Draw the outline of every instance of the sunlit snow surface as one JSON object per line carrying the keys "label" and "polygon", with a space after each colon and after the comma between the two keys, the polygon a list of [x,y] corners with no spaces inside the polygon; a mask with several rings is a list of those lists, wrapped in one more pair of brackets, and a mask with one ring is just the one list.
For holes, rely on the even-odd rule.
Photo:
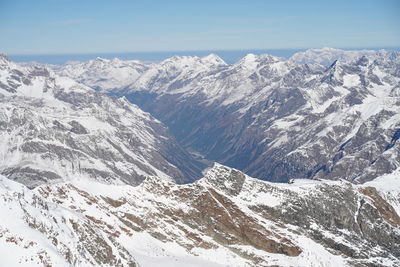
{"label": "sunlit snow surface", "polygon": [[[2,176],[0,182],[0,189],[1,213],[4,217],[0,223],[0,230],[3,235],[0,239],[0,245],[2,249],[1,266],[43,266],[38,257],[40,251],[46,251],[48,259],[53,265],[62,266],[68,266],[64,259],[50,241],[40,232],[29,227],[23,220],[25,212],[45,223],[46,227],[55,228],[66,233],[59,236],[59,242],[75,242],[68,237],[70,230],[66,225],[60,224],[62,217],[80,219],[80,215],[66,207],[74,204],[85,210],[84,214],[98,218],[112,225],[116,223],[115,218],[106,218],[111,215],[105,214],[103,209],[85,204],[84,199],[80,199],[80,195],[75,192],[71,192],[70,198],[63,201],[72,201],[71,203],[65,202],[60,206],[48,203],[50,210],[44,213],[41,209],[30,203],[32,198],[40,188],[33,192],[18,183],[13,182]],[[145,232],[136,232],[133,236],[121,235],[118,239],[118,243],[125,247],[142,267],[166,266],[248,266],[248,262],[244,259],[231,252],[223,246],[216,249],[206,249],[196,248],[190,253],[184,248],[176,243],[170,242],[161,242]],[[327,266],[344,266],[345,262],[341,257],[332,255],[325,248],[306,237],[297,237],[297,241],[305,251],[297,258],[270,254],[256,250],[252,247],[241,247],[241,249],[247,250],[264,257],[268,255],[268,264],[277,264],[283,266],[320,266],[323,262]],[[72,184],[94,196],[109,197],[115,199],[127,198],[140,204],[142,210],[152,209],[151,202],[146,202],[156,197],[140,186],[136,187],[127,186],[107,185],[95,182],[83,181],[78,181]],[[245,210],[245,205],[254,204],[261,201],[272,204],[271,200],[275,196],[261,195],[261,199],[254,195],[248,195],[249,199],[241,204]],[[303,186],[311,186],[315,183],[301,182],[297,185],[286,186],[293,190],[303,190]],[[16,244],[6,240],[10,237],[23,238]],[[177,205],[168,198],[162,200],[164,205]],[[14,197],[17,194],[24,194],[22,201]],[[23,248],[32,241],[36,243],[32,247]],[[245,195],[237,197],[240,205],[240,198],[246,199]],[[242,194],[251,193],[245,190]],[[52,218],[56,219],[58,223],[54,222]],[[139,209],[131,212],[140,212]],[[178,230],[176,234],[180,234]]]}
{"label": "sunlit snow surface", "polygon": [[[56,229],[58,242],[68,244],[75,253],[76,235],[63,218],[79,221],[85,221],[90,217],[109,225],[107,229],[112,232],[124,225],[118,218],[124,218],[125,213],[132,213],[152,222],[151,218],[145,217],[151,214],[158,215],[158,209],[168,207],[188,212],[192,209],[189,198],[187,203],[181,201],[175,195],[183,189],[191,190],[194,195],[205,190],[216,190],[221,194],[231,199],[241,210],[254,218],[267,227],[275,228],[277,233],[285,235],[301,247],[302,253],[296,257],[270,253],[247,246],[234,245],[230,246],[222,246],[204,235],[204,238],[218,247],[210,249],[194,248],[190,250],[179,244],[191,244],[182,231],[161,216],[155,230],[159,233],[176,236],[171,240],[162,241],[151,235],[148,230],[123,232],[115,239],[119,245],[125,248],[142,267],[167,266],[253,266],[250,262],[231,251],[232,247],[262,257],[265,265],[292,266],[348,266],[346,257],[332,254],[327,248],[305,236],[293,233],[299,228],[293,226],[279,227],[273,222],[261,217],[252,211],[250,207],[260,205],[275,207],[288,200],[284,192],[289,189],[293,194],[305,197],[310,194],[318,194],[326,186],[349,187],[349,183],[341,181],[316,181],[296,179],[293,184],[278,184],[266,182],[245,176],[243,186],[238,195],[232,196],[227,192],[234,189],[235,184],[228,180],[229,168],[217,164],[208,171],[204,178],[191,185],[176,185],[153,176],[137,187],[125,185],[110,185],[88,180],[82,180],[39,187],[32,191],[17,183],[13,182],[1,175],[0,182],[0,213],[5,216],[0,223],[0,246],[5,256],[0,258],[0,266],[43,266],[38,253],[46,250],[46,256],[53,265],[68,266],[63,257],[46,235],[30,227],[25,221],[26,215],[31,216],[44,225],[45,229]],[[374,185],[378,190],[389,194],[384,195],[393,205],[399,207],[398,197],[400,190],[397,185],[400,175],[397,171],[390,175],[386,175],[364,185],[354,186],[361,188]],[[121,206],[113,207],[102,200],[106,198],[123,202]],[[393,266],[393,259],[379,259],[383,266]],[[339,236],[331,236],[337,242],[344,243],[348,242]],[[37,204],[36,198],[46,203],[48,210]],[[104,237],[108,238],[101,225],[97,225]],[[77,266],[86,266],[91,264],[83,261]],[[12,237],[21,238],[15,243],[10,241]],[[23,248],[32,241],[36,243],[30,247]],[[319,229],[318,223],[314,223],[311,228]],[[49,192],[49,196],[43,199],[43,192]],[[65,197],[57,192],[68,192]],[[330,236],[330,232],[323,232],[325,236]],[[185,228],[196,233],[196,229]],[[165,193],[162,188],[169,188]]]}

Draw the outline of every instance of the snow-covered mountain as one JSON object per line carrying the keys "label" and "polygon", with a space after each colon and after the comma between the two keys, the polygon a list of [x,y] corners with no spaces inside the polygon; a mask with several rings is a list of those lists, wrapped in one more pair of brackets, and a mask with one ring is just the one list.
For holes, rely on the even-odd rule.
{"label": "snow-covered mountain", "polygon": [[[332,62],[328,67],[318,64],[305,64],[268,55],[248,55],[233,65],[226,64],[216,54],[205,57],[174,57],[157,64],[96,59],[88,63],[76,63],[51,70],[37,66],[20,66],[0,55],[0,215],[0,266],[259,266],[400,266],[400,143],[400,55],[396,52],[381,51],[375,54]],[[238,170],[216,163],[201,176],[201,171],[205,166],[192,157],[216,160],[238,168],[258,178],[289,183],[272,183],[253,178]],[[130,102],[136,103],[159,118],[161,122]],[[104,92],[121,97],[108,97]]]}
{"label": "snow-covered mountain", "polygon": [[30,187],[56,180],[75,179],[88,177],[114,183],[139,184],[148,174],[179,182],[189,182],[200,177],[202,165],[194,160],[186,151],[179,146],[164,125],[123,98],[113,99],[102,94],[97,93],[92,89],[80,84],[69,78],[58,76],[46,69],[35,67],[29,68],[17,66],[2,55],[0,62],[0,173]]}
{"label": "snow-covered mountain", "polygon": [[106,91],[125,87],[135,81],[144,71],[148,70],[151,65],[135,60],[128,60],[124,61],[117,58],[110,60],[97,57],[98,58],[84,62],[72,62],[60,67],[52,67],[62,76],[66,76],[97,90],[101,90]]}
{"label": "snow-covered mountain", "polygon": [[[166,124],[181,144],[205,157],[242,170],[255,177],[275,181],[286,181],[294,177],[338,179],[343,178],[356,182],[363,182],[392,171],[400,165],[399,143],[400,119],[400,53],[391,51],[350,51],[324,48],[297,54],[287,60],[269,55],[248,55],[236,63],[228,65],[214,54],[204,58],[192,57],[174,57],[152,65],[130,85],[112,90],[112,94],[122,95]],[[323,63],[330,60],[329,67],[318,64],[302,64],[309,61]]]}
{"label": "snow-covered mountain", "polygon": [[198,69],[207,70],[226,65],[224,61],[215,54],[211,54],[203,58],[193,57],[184,57],[176,56],[164,61],[159,64],[142,62],[135,60],[121,60],[117,58],[110,60],[108,59],[98,58],[84,62],[71,62],[61,66],[49,66],[61,76],[69,77],[92,88],[106,92],[118,91],[130,85],[135,82],[139,85],[143,86],[143,88],[147,88],[148,84],[152,84],[152,88],[164,86],[163,81],[168,81],[173,77],[177,80],[189,80],[195,77],[197,73],[192,70]]}
{"label": "snow-covered mountain", "polygon": [[236,170],[216,164],[203,178],[193,184],[177,185],[157,177],[148,177],[140,186],[118,185],[107,185],[92,181],[76,181],[40,186],[32,190],[0,176],[0,210],[4,217],[0,223],[0,245],[2,253],[0,265],[9,266],[180,266],[382,266],[395,266],[400,264],[399,230],[400,224],[400,190],[387,184],[399,184],[400,173],[382,177],[371,185],[358,186],[342,181],[323,181],[297,180],[292,184],[274,184],[251,178]]}
{"label": "snow-covered mountain", "polygon": [[331,64],[336,60],[340,60],[342,62],[350,62],[355,60],[363,56],[372,57],[376,56],[380,56],[388,53],[384,50],[376,51],[378,50],[345,50],[325,47],[320,49],[310,49],[303,52],[298,52],[291,56],[289,60],[294,62],[306,64],[311,64],[315,63],[329,66]]}

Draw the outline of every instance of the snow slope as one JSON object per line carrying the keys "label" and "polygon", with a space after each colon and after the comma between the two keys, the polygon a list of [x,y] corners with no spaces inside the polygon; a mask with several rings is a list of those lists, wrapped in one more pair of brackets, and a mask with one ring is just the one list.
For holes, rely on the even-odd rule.
{"label": "snow slope", "polygon": [[[165,266],[333,266],[367,265],[388,266],[399,264],[398,245],[394,243],[399,234],[400,219],[385,199],[386,195],[373,194],[362,190],[371,186],[355,186],[346,182],[297,180],[292,184],[274,184],[251,178],[236,170],[217,164],[196,183],[185,185],[177,185],[156,177],[150,177],[138,186],[102,184],[96,181],[84,180],[40,186],[32,190],[1,176],[0,185],[1,212],[9,216],[0,222],[0,245],[4,254],[13,256],[0,258],[0,265],[9,264],[16,266],[42,266],[46,263],[59,266]],[[374,182],[378,189],[381,184],[379,179]],[[383,207],[393,213],[383,213]],[[375,201],[382,196],[381,202]]]}

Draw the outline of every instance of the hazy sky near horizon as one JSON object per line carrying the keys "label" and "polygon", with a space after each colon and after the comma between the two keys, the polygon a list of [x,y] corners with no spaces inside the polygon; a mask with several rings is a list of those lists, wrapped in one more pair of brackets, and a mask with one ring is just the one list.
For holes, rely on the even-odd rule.
{"label": "hazy sky near horizon", "polygon": [[0,0],[0,52],[11,54],[93,53],[119,52],[159,51],[204,50],[262,49],[315,48],[324,46],[343,48],[400,47],[400,0],[332,0],[328,1],[316,0],[303,1],[297,0],[195,0],[170,0],[136,1],[113,0]]}

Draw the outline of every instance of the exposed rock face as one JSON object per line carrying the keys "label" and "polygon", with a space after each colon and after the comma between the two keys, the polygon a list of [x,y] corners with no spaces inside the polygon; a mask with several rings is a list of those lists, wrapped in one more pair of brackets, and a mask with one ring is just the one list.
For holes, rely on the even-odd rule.
{"label": "exposed rock face", "polygon": [[147,175],[155,175],[181,183],[192,181],[201,177],[202,164],[193,159],[175,140],[164,125],[123,98],[117,99],[108,97],[95,91],[68,78],[61,78],[45,69],[20,67],[4,58],[0,65],[0,134],[0,173],[27,186],[32,187],[51,181],[76,178],[77,177],[97,179],[114,183],[139,184]]}
{"label": "exposed rock face", "polygon": [[[369,257],[371,251],[381,251],[382,255],[386,254],[388,248],[394,246],[392,251],[394,257],[399,257],[398,251],[400,251],[398,246],[400,237],[397,232],[398,226],[398,215],[394,208],[382,197],[374,187],[361,187],[359,191],[357,186],[344,182],[319,183],[299,185],[295,187],[265,183],[248,178],[244,183],[242,173],[219,165],[217,170],[212,170],[209,181],[215,186],[240,198],[244,196],[253,195],[254,199],[263,199],[263,196],[268,196],[267,201],[257,201],[255,205],[249,205],[250,209],[273,221],[298,226],[312,238],[328,247],[352,258],[359,259],[361,264],[364,257]],[[230,173],[228,180],[218,179],[221,173]],[[365,247],[361,250],[360,243],[364,243]],[[398,206],[398,200],[394,203]],[[233,187],[237,189],[232,191]]]}
{"label": "exposed rock face", "polygon": [[361,191],[364,195],[369,196],[372,200],[375,207],[377,207],[378,211],[383,219],[394,227],[399,227],[400,225],[400,218],[393,207],[385,200],[382,198],[374,187],[366,187],[361,189]]}
{"label": "exposed rock face", "polygon": [[[345,182],[295,180],[294,184],[274,184],[251,178],[236,170],[217,164],[197,183],[185,185],[177,185],[156,177],[149,177],[136,187],[124,185],[108,185],[86,181],[39,186],[32,192],[2,177],[3,190],[0,194],[0,200],[3,199],[2,210],[15,205],[24,215],[13,215],[26,220],[19,222],[29,229],[41,232],[43,240],[32,239],[36,247],[45,242],[61,254],[56,256],[44,249],[50,263],[54,265],[57,259],[79,267],[85,262],[90,265],[135,266],[153,266],[175,258],[175,266],[187,266],[191,258],[201,261],[203,266],[218,264],[225,266],[292,266],[296,265],[319,266],[392,266],[400,264],[400,242],[399,226],[400,194],[392,195],[378,187],[358,186]],[[19,227],[0,221],[1,230],[10,238],[18,238]],[[384,182],[396,182],[400,176],[398,172],[390,179]],[[80,241],[69,243],[72,238],[65,238],[67,234]],[[7,249],[13,249],[14,245],[8,243]],[[51,221],[46,218],[51,215],[55,218]],[[31,214],[41,214],[34,218]],[[59,229],[69,229],[65,233]],[[5,241],[0,236],[0,243]],[[36,253],[30,249],[28,253]]]}

